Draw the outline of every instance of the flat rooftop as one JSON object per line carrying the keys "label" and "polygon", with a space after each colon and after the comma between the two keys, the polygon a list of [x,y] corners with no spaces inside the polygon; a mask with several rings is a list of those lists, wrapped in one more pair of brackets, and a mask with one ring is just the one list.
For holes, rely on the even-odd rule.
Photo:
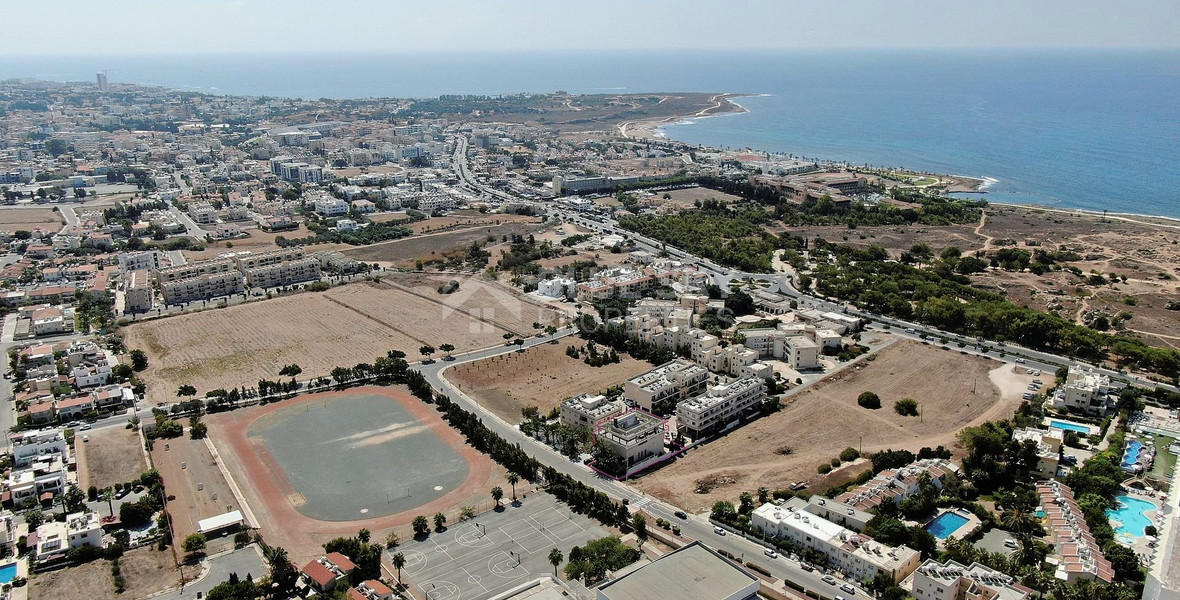
{"label": "flat rooftop", "polygon": [[737,567],[698,542],[694,542],[620,578],[598,587],[598,598],[608,600],[664,600],[669,598],[703,600],[738,598],[745,599],[758,597],[759,579]]}

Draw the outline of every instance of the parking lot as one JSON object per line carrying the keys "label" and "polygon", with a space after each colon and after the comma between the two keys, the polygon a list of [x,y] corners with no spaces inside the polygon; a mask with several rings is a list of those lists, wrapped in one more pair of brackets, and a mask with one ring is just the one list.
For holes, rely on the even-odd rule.
{"label": "parking lot", "polygon": [[552,572],[553,568],[547,559],[551,549],[558,548],[566,558],[572,547],[609,534],[606,530],[585,517],[574,514],[548,494],[529,495],[519,506],[505,505],[502,512],[489,512],[469,521],[458,523],[441,533],[431,533],[427,539],[406,544],[392,552],[401,552],[407,560],[402,572],[404,583],[429,600],[456,600],[486,598],[524,582]]}

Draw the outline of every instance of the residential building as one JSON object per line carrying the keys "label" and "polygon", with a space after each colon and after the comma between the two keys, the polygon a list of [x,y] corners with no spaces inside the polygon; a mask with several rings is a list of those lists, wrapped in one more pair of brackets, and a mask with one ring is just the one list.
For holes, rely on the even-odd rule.
{"label": "residential building", "polygon": [[869,511],[887,499],[897,503],[919,492],[921,488],[920,484],[925,474],[933,485],[940,490],[946,477],[957,476],[959,468],[946,459],[931,458],[918,460],[904,467],[884,470],[868,482],[837,496],[836,500],[864,511]]}
{"label": "residential building", "polygon": [[65,492],[67,479],[65,462],[59,457],[48,455],[30,462],[26,469],[13,470],[9,475],[5,485],[14,507],[32,506],[42,502],[50,501],[57,495]]}
{"label": "residential building", "polygon": [[1110,393],[1110,381],[1109,377],[1095,371],[1091,366],[1070,366],[1068,372],[1065,383],[1056,390],[1052,399],[1052,403],[1056,408],[1076,411],[1091,415],[1105,415],[1107,411],[1115,406],[1117,400]]}
{"label": "residential building", "polygon": [[164,282],[160,284],[161,291],[166,304],[178,304],[198,300],[205,300],[241,293],[244,288],[242,275],[236,270],[225,271],[196,276],[191,278]]}
{"label": "residential building", "polygon": [[154,306],[155,291],[152,285],[150,273],[145,270],[132,270],[127,280],[124,292],[124,313],[141,313],[150,311]]}
{"label": "residential building", "polygon": [[861,531],[875,515],[858,509],[854,507],[820,495],[816,494],[805,500],[798,497],[791,497],[783,506],[788,507],[794,506],[800,509],[855,531]]}
{"label": "residential building", "polygon": [[353,211],[361,214],[376,212],[376,205],[371,201],[364,199],[359,199],[351,201],[351,207]]}
{"label": "residential building", "polygon": [[1098,579],[1110,583],[1114,573],[1111,564],[1105,557],[1090,530],[1082,511],[1078,506],[1071,489],[1063,483],[1052,480],[1038,483],[1036,487],[1041,509],[1044,513],[1044,525],[1053,544],[1055,554],[1058,558],[1055,578],[1071,583],[1084,579]]}
{"label": "residential building", "polygon": [[48,457],[59,457],[63,462],[68,461],[68,445],[61,431],[54,429],[46,430],[17,432],[10,435],[12,460],[15,468],[20,469],[28,467],[31,463]]}
{"label": "residential building", "polygon": [[232,258],[236,269],[244,273],[259,267],[275,265],[283,262],[301,259],[305,257],[305,252],[302,246],[301,247],[283,248],[262,252],[244,252],[236,253]]}
{"label": "residential building", "polygon": [[111,376],[112,368],[105,354],[98,358],[81,362],[71,367],[70,372],[75,381],[75,385],[80,389],[104,385]]}
{"label": "residential building", "polygon": [[653,457],[663,454],[665,425],[664,421],[650,414],[635,409],[609,419],[599,425],[595,432],[596,443],[606,443],[611,447],[624,459],[624,463],[629,469]]}
{"label": "residential building", "polygon": [[1039,479],[1051,479],[1058,475],[1060,455],[1065,433],[1057,428],[1040,429],[1032,428],[1021,428],[1013,431],[1013,440],[1022,443],[1031,443],[1035,445],[1038,459],[1036,466],[1031,473]]}
{"label": "residential building", "polygon": [[338,552],[333,552],[312,561],[303,567],[302,572],[308,584],[318,592],[323,593],[329,592],[335,589],[338,582],[344,581],[346,586],[348,578],[357,567],[352,561]]}
{"label": "residential building", "polygon": [[39,526],[35,533],[35,542],[29,539],[29,545],[35,548],[33,558],[36,563],[61,558],[71,549],[84,546],[102,548],[102,528],[97,513],[73,513],[67,516],[66,522],[50,521]]}
{"label": "residential building", "polygon": [[315,200],[314,205],[314,210],[318,213],[326,217],[333,217],[348,214],[349,204],[343,200],[330,196],[323,196]]}
{"label": "residential building", "polygon": [[566,298],[571,296],[577,284],[575,280],[568,278],[557,277],[557,278],[541,280],[537,282],[537,294],[543,296],[554,298]]}
{"label": "residential building", "polygon": [[161,268],[156,271],[157,282],[162,285],[166,283],[207,275],[231,272],[237,269],[235,263],[232,259],[219,258],[210,260],[192,262],[181,265]]}
{"label": "residential building", "polygon": [[704,394],[682,401],[676,407],[678,433],[696,439],[721,431],[728,424],[743,417],[753,409],[761,404],[765,394],[764,380],[757,378],[743,378],[732,382],[709,387]]}
{"label": "residential building", "polygon": [[865,535],[848,529],[812,513],[792,507],[781,507],[771,503],[767,503],[753,510],[750,525],[777,539],[785,539],[799,546],[817,551],[827,556],[830,565],[846,573],[851,579],[859,581],[871,580],[883,573],[896,582],[902,581],[919,566],[920,552],[906,546],[891,547],[877,542]]}
{"label": "residential building", "polygon": [[697,540],[633,570],[626,570],[616,578],[599,586],[596,591],[596,600],[651,600],[655,598],[706,600],[757,600],[761,584],[760,580],[737,564],[724,558]]}
{"label": "residential building", "polygon": [[911,586],[912,597],[918,600],[1025,600],[1036,593],[1032,590],[1018,583],[1010,576],[975,562],[967,567],[951,559],[942,564],[931,558],[920,565],[912,577]]}
{"label": "residential building", "polygon": [[[394,592],[389,586],[378,580],[365,580],[350,591],[353,600],[393,600],[394,596]],[[353,592],[358,595],[352,596]]]}
{"label": "residential building", "polygon": [[567,399],[562,403],[560,413],[561,424],[571,428],[585,427],[592,430],[601,422],[606,419],[622,412],[626,407],[622,400],[612,400],[602,395],[583,394],[579,396]]}
{"label": "residential building", "polygon": [[217,220],[217,212],[209,202],[191,202],[187,207],[187,211],[192,220],[201,225],[214,224]]}
{"label": "residential building", "polygon": [[321,276],[321,267],[319,259],[308,257],[250,269],[246,273],[247,285],[251,288],[269,288],[292,285],[305,282],[319,280]]}
{"label": "residential building", "polygon": [[0,552],[8,556],[12,556],[16,554],[16,546],[20,537],[19,529],[15,519],[15,515],[9,510],[0,510]]}
{"label": "residential building", "polygon": [[647,411],[670,412],[678,402],[695,394],[704,388],[708,381],[709,373],[706,369],[685,359],[675,359],[631,379],[624,384],[623,397],[629,402]]}
{"label": "residential building", "polygon": [[345,232],[354,232],[359,230],[359,225],[355,220],[349,219],[338,219],[336,222],[336,227],[338,231]]}

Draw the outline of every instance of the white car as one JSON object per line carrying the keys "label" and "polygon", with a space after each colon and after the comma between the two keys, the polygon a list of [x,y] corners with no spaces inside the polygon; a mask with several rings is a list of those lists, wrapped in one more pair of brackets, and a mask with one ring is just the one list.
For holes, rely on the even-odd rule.
{"label": "white car", "polygon": [[778,558],[778,554],[775,550],[770,548],[766,548],[763,553],[768,557],[772,559]]}

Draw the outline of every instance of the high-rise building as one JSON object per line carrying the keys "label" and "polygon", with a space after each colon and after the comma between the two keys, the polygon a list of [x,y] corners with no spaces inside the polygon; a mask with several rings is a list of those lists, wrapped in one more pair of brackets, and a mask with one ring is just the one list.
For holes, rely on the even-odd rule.
{"label": "high-rise building", "polygon": [[109,85],[107,76],[105,72],[98,72],[97,75],[97,82],[98,88],[100,92],[109,92]]}

